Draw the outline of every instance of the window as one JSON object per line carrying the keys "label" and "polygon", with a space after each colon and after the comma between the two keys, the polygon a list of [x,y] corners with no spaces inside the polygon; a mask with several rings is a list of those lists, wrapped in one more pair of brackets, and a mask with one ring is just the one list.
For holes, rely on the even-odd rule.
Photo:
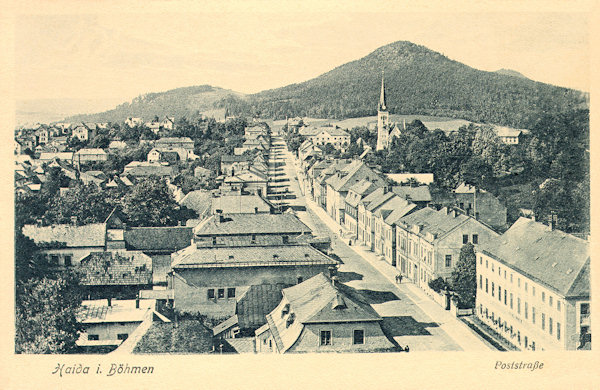
{"label": "window", "polygon": [[486,278],[485,290],[487,294],[488,292],[488,278]]}
{"label": "window", "polygon": [[483,275],[479,275],[479,288],[482,289],[483,289],[482,276]]}
{"label": "window", "polygon": [[478,244],[478,234],[473,234],[472,237],[472,243],[474,244]]}
{"label": "window", "polygon": [[541,326],[542,330],[545,330],[545,315],[543,312],[541,315]]}
{"label": "window", "polygon": [[498,298],[500,302],[502,301],[501,286],[498,286]]}
{"label": "window", "polygon": [[321,331],[320,334],[320,345],[322,346],[331,345],[331,331],[329,330],[325,330],[327,331]]}
{"label": "window", "polygon": [[218,298],[224,298],[225,296],[225,290],[224,288],[220,288],[219,290],[218,288]]}
{"label": "window", "polygon": [[561,325],[558,321],[556,324],[556,330],[557,340],[560,340],[561,336]]}
{"label": "window", "polygon": [[480,264],[481,266],[483,262],[483,258],[481,257],[480,257]]}
{"label": "window", "polygon": [[288,244],[289,242],[289,237],[287,235],[283,235],[285,236],[282,236],[283,244]]}
{"label": "window", "polygon": [[360,344],[364,344],[364,330],[354,330],[353,333],[353,344],[356,345]]}
{"label": "window", "polygon": [[488,261],[486,258],[486,270],[488,267]]}
{"label": "window", "polygon": [[507,277],[507,273],[505,269],[504,271],[504,278],[506,281]]}
{"label": "window", "polygon": [[531,310],[532,312],[532,322],[534,325],[536,320],[534,319],[536,318],[535,315],[535,307],[532,306]]}
{"label": "window", "polygon": [[451,255],[446,255],[445,258],[445,266],[447,267],[451,267],[452,257]]}
{"label": "window", "polygon": [[549,306],[553,306],[553,297],[551,296],[549,296]]}
{"label": "window", "polygon": [[52,255],[50,256],[51,262],[51,264],[54,265],[58,265],[58,259],[59,259],[58,255]]}
{"label": "window", "polygon": [[589,314],[589,303],[582,303],[580,309],[580,313],[581,315],[585,315]]}
{"label": "window", "polygon": [[70,255],[66,255],[64,258],[65,266],[72,266],[72,256]]}
{"label": "window", "polygon": [[513,275],[511,272],[510,278],[510,282],[513,283]]}
{"label": "window", "polygon": [[528,284],[526,281],[524,284],[524,289],[527,293],[528,289]]}
{"label": "window", "polygon": [[227,291],[227,297],[230,298],[235,298],[236,293],[236,289],[234,288],[228,288]]}
{"label": "window", "polygon": [[495,295],[495,286],[493,281],[491,284],[491,294],[493,298]]}
{"label": "window", "polygon": [[549,332],[551,336],[553,332],[553,320],[550,316],[548,322],[549,328]]}
{"label": "window", "polygon": [[545,292],[542,292],[541,296],[542,298],[542,302],[545,302]]}
{"label": "window", "polygon": [[491,266],[491,271],[494,272],[494,263],[492,263]]}
{"label": "window", "polygon": [[535,286],[532,286],[532,295],[535,296]]}
{"label": "window", "polygon": [[212,243],[213,247],[215,245],[217,245],[217,238],[218,237],[214,236],[212,238]]}
{"label": "window", "polygon": [[87,339],[91,341],[98,341],[99,339],[99,335],[97,334],[88,334]]}
{"label": "window", "polygon": [[528,303],[526,302],[524,302],[524,315],[525,319],[528,319]]}
{"label": "window", "polygon": [[504,293],[504,304],[507,305],[507,291],[505,288]]}
{"label": "window", "polygon": [[557,309],[560,313],[561,309],[561,303],[558,299],[557,301]]}
{"label": "window", "polygon": [[519,289],[521,287],[520,278],[518,278],[518,284],[517,282]]}
{"label": "window", "polygon": [[521,312],[521,302],[520,298],[517,298],[517,313],[520,314]]}
{"label": "window", "polygon": [[513,309],[513,293],[510,293],[510,308]]}
{"label": "window", "polygon": [[463,237],[463,244],[467,244],[469,241],[469,236],[466,234],[464,234]]}
{"label": "window", "polygon": [[498,270],[498,275],[501,275],[501,268],[499,265]]}
{"label": "window", "polygon": [[117,337],[118,340],[126,340],[128,338],[128,334],[126,333],[121,333],[123,334],[118,334]]}
{"label": "window", "polygon": [[256,236],[257,235],[253,234],[251,236],[251,243],[255,243],[256,241]]}
{"label": "window", "polygon": [[214,299],[215,297],[215,293],[214,289],[208,289],[207,292],[207,298],[210,299]]}

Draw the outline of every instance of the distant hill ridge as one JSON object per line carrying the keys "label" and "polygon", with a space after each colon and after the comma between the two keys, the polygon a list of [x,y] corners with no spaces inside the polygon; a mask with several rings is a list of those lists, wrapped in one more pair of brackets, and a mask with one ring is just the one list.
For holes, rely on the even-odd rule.
{"label": "distant hill ridge", "polygon": [[392,114],[417,114],[442,116],[523,128],[531,127],[544,112],[561,112],[588,107],[589,95],[583,92],[533,81],[512,70],[502,70],[495,72],[480,71],[446,57],[423,46],[404,41],[399,41],[379,48],[363,58],[344,64],[311,80],[249,95],[206,85],[176,89],[160,93],[146,94],[104,113],[72,117],[71,120],[106,120],[120,121],[129,116],[140,116],[149,121],[154,115],[189,116],[198,112],[217,109],[227,109],[231,114],[256,115],[278,119],[292,116],[307,116],[319,118],[344,118],[368,116],[376,113],[382,70],[384,70],[388,108]]}
{"label": "distant hill ridge", "polygon": [[136,98],[131,101],[119,105],[114,109],[99,113],[93,114],[76,115],[65,119],[70,122],[81,121],[104,121],[121,122],[129,117],[140,117],[147,121],[151,120],[156,116],[162,117],[167,115],[177,118],[194,116],[199,112],[215,111],[217,102],[225,101],[229,98],[243,98],[243,94],[233,91],[207,85],[200,85],[173,89],[165,92],[147,93]]}

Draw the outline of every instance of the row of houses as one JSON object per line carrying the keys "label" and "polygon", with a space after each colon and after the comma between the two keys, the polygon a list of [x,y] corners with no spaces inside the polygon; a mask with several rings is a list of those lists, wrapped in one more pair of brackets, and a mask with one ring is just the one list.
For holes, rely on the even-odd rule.
{"label": "row of houses", "polygon": [[389,185],[383,177],[367,167],[361,161],[317,160],[305,170],[305,192],[320,206],[355,240],[380,256],[407,278],[430,295],[437,294],[428,285],[439,277],[448,281],[459,259],[461,249],[464,244],[472,243],[477,254],[477,302],[475,311],[479,319],[493,329],[516,349],[528,350],[587,349],[591,345],[589,278],[589,242],[554,229],[552,221],[549,226],[522,217],[500,236],[490,225],[501,226],[506,223],[506,210],[492,195],[463,184],[454,191],[454,206],[434,207],[427,185],[399,186]]}

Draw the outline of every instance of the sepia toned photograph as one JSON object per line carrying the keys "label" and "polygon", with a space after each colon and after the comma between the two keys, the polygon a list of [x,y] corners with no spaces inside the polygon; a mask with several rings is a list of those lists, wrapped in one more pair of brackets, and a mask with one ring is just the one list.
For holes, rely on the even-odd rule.
{"label": "sepia toned photograph", "polygon": [[460,12],[360,6],[345,11],[342,4],[278,5],[271,10],[243,4],[186,8],[159,2],[147,8],[104,9],[91,1],[87,10],[80,4],[69,13],[44,2],[39,10],[14,14],[14,120],[12,145],[14,229],[14,355],[69,355],[113,359],[113,363],[74,366],[55,358],[47,370],[54,377],[79,374],[152,375],[155,367],[143,360],[152,355],[258,356],[284,354],[350,354],[403,360],[440,352],[471,353],[499,353],[489,363],[489,370],[542,370],[542,352],[591,351],[590,77],[590,16],[585,10],[514,12],[500,10]]}

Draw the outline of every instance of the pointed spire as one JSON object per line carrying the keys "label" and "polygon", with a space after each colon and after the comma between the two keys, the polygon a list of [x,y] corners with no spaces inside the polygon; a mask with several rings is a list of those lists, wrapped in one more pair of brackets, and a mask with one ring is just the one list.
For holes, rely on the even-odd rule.
{"label": "pointed spire", "polygon": [[379,109],[380,111],[384,111],[387,110],[386,100],[385,97],[384,78],[384,70],[382,70],[382,76],[381,89],[379,105]]}

